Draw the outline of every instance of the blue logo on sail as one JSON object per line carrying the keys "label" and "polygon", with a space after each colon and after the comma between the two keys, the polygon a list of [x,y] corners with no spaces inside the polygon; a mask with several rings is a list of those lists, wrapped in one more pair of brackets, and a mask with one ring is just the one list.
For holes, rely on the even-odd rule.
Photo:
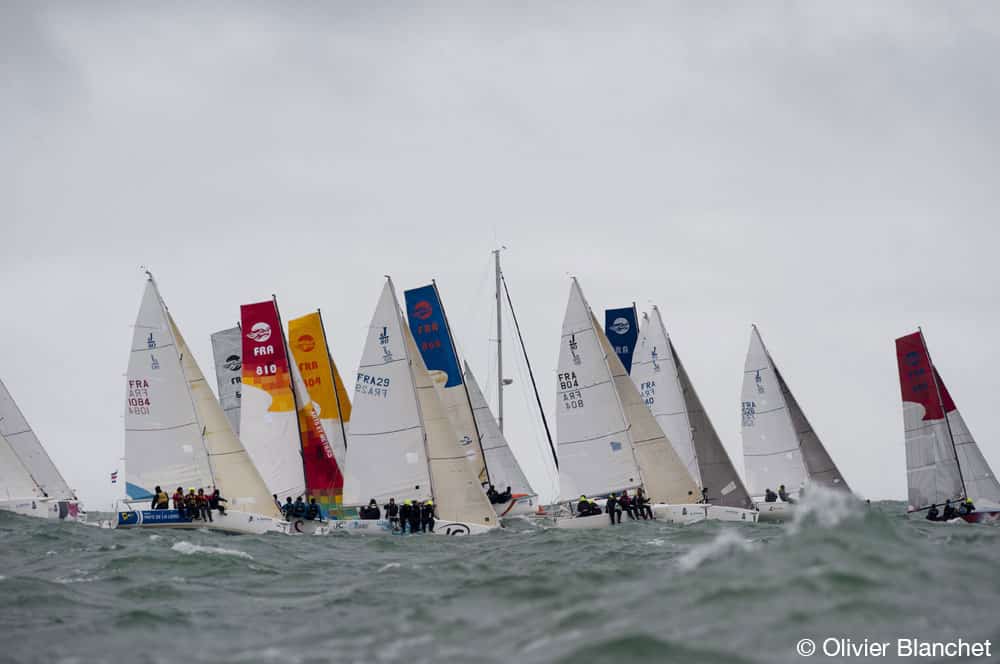
{"label": "blue logo on sail", "polygon": [[611,441],[610,443],[610,447],[613,452],[618,452],[622,450],[622,445],[620,442],[616,441]]}

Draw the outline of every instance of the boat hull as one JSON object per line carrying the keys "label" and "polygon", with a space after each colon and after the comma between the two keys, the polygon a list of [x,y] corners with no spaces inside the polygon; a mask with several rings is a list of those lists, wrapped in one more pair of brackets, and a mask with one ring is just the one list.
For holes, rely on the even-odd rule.
{"label": "boat hull", "polygon": [[759,513],[758,521],[765,522],[779,523],[791,520],[795,511],[795,504],[784,502],[760,502],[756,504]]}
{"label": "boat hull", "polygon": [[493,505],[499,517],[504,518],[528,516],[537,512],[539,505],[537,495],[531,494],[514,494],[508,503]]}
{"label": "boat hull", "polygon": [[287,532],[291,527],[288,522],[257,514],[231,510],[227,510],[225,515],[213,512],[213,521],[207,522],[182,518],[177,510],[127,510],[117,512],[113,527],[117,529],[196,529],[203,528],[241,534],[263,534],[271,532]]}
{"label": "boat hull", "polygon": [[581,516],[564,516],[550,517],[553,523],[553,527],[560,529],[594,529],[611,527],[610,517],[604,513],[599,515]]}
{"label": "boat hull", "polygon": [[967,523],[1000,523],[1000,509],[994,510],[976,511],[971,514],[961,515],[960,518]]}
{"label": "boat hull", "polygon": [[60,501],[53,499],[44,499],[30,498],[28,499],[0,501],[0,510],[13,512],[21,515],[54,520],[86,522],[86,512],[81,509],[78,501]]}
{"label": "boat hull", "polygon": [[748,523],[756,523],[758,519],[758,512],[754,510],[704,504],[666,504],[658,503],[653,505],[653,514],[656,519],[672,523],[687,525],[709,520]]}
{"label": "boat hull", "polygon": [[[394,527],[389,520],[382,519],[376,520],[346,519],[329,521],[314,532],[319,535],[343,534],[370,536],[405,535],[409,536],[411,533],[404,533]],[[433,532],[419,533],[412,533],[417,535],[426,534],[430,535],[453,536],[480,535],[496,530],[497,526],[486,526],[479,524],[452,521],[436,519]]]}

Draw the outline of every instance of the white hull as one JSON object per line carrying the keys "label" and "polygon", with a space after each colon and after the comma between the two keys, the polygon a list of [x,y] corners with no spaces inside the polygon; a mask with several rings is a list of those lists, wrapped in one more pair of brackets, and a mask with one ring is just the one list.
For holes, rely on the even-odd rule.
{"label": "white hull", "polygon": [[507,503],[493,505],[499,517],[503,518],[529,516],[536,513],[539,507],[539,502],[536,494],[530,495],[519,495],[515,496]]}
{"label": "white hull", "polygon": [[60,501],[49,498],[38,499],[32,498],[0,501],[0,510],[13,512],[20,515],[46,519],[85,522],[86,518],[86,512],[81,510],[77,501]]}
{"label": "white hull", "polygon": [[302,518],[293,518],[288,521],[283,521],[279,523],[279,527],[287,534],[292,535],[309,535],[320,534],[319,531],[326,527],[328,522],[319,520],[310,520]]}
{"label": "white hull", "polygon": [[750,523],[756,523],[758,514],[753,510],[702,504],[687,504],[671,505],[658,503],[653,505],[653,514],[656,519],[672,523],[687,525],[709,520]]}
{"label": "white hull", "polygon": [[[345,519],[326,522],[323,526],[316,529],[315,534],[324,535],[342,533],[354,535],[379,536],[394,535],[410,535],[393,528],[390,521],[385,519],[375,520]],[[436,519],[433,533],[415,533],[449,536],[478,535],[497,530],[497,526],[487,526],[476,524]]]}
{"label": "white hull", "polygon": [[291,526],[288,522],[257,514],[228,509],[225,515],[213,512],[213,521],[207,522],[199,520],[191,521],[178,521],[176,510],[125,510],[117,512],[113,527],[120,529],[197,529],[201,528],[239,534],[263,534],[273,532],[281,533],[288,532]]}
{"label": "white hull", "polygon": [[582,516],[562,516],[550,517],[546,520],[552,522],[551,526],[547,524],[543,523],[543,527],[553,527],[560,529],[594,529],[611,527],[610,517],[606,514],[598,514],[600,515]]}
{"label": "white hull", "polygon": [[755,504],[759,512],[759,522],[774,522],[778,523],[791,520],[795,510],[795,505],[791,503],[781,502],[760,502]]}

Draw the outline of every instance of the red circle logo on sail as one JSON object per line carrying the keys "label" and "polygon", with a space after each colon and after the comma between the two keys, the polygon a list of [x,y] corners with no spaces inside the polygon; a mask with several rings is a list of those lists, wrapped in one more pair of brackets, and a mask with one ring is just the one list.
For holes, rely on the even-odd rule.
{"label": "red circle logo on sail", "polygon": [[310,334],[303,334],[297,338],[297,348],[303,352],[311,352],[315,347],[315,340]]}
{"label": "red circle logo on sail", "polygon": [[413,313],[418,319],[425,320],[429,318],[432,315],[433,311],[431,304],[425,300],[423,300],[416,303],[413,308]]}

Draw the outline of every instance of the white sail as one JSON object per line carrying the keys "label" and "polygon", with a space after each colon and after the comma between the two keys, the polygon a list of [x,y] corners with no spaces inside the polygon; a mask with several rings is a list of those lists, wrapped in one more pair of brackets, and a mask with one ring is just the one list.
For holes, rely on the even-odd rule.
{"label": "white sail", "polygon": [[644,315],[632,362],[631,378],[690,475],[698,484],[702,484],[698,458],[694,445],[693,431],[673,354],[670,350],[670,343],[658,309],[653,306],[653,317]]}
{"label": "white sail", "polygon": [[468,364],[464,363],[464,375],[472,408],[481,437],[481,444],[489,471],[490,477],[498,491],[503,491],[509,486],[513,494],[524,494],[535,495],[504,435],[500,430],[485,398]]}
{"label": "white sail", "polygon": [[34,498],[43,498],[42,490],[37,486],[28,470],[22,463],[6,438],[0,434],[0,502],[13,499]]}
{"label": "white sail", "polygon": [[948,412],[948,419],[955,444],[955,449],[966,491],[966,495],[972,498],[974,503],[1000,505],[1000,484],[964,421],[958,409]]}
{"label": "white sail", "polygon": [[242,348],[241,331],[238,326],[211,334],[211,338],[218,389],[219,401],[234,432],[239,435],[241,391]]}
{"label": "white sail", "polygon": [[596,318],[592,315],[592,322],[612,376],[624,417],[628,425],[628,434],[641,475],[646,495],[655,503],[670,503],[679,504],[697,502],[700,498],[697,485],[644,401]]}
{"label": "white sail", "polygon": [[709,489],[709,498],[714,505],[738,508],[751,508],[753,504],[742,479],[736,469],[701,402],[693,385],[671,341],[668,336],[667,340],[670,354],[677,371],[681,391],[684,397],[685,407],[690,423],[702,484]]}
{"label": "white sail", "polygon": [[781,375],[780,371],[775,365],[774,370],[784,397],[793,426],[798,437],[803,459],[808,475],[810,483],[818,484],[826,487],[849,491],[848,485],[799,405],[795,397]]}
{"label": "white sail", "polygon": [[187,381],[196,416],[201,425],[202,436],[215,486],[228,501],[227,506],[231,509],[275,517],[280,516],[261,475],[233,430],[227,417],[212,391],[175,323],[168,311],[167,315],[181,361],[182,372]]}
{"label": "white sail", "polygon": [[0,381],[0,435],[4,436],[11,447],[44,495],[61,500],[76,500],[76,497],[54,464],[2,381]]}
{"label": "white sail", "polygon": [[800,446],[773,363],[763,344],[756,327],[754,325],[746,359],[742,392],[742,437],[748,490],[754,498],[761,498],[768,488],[775,492],[782,483],[792,493],[797,492],[808,477]]}
{"label": "white sail", "polygon": [[490,526],[497,525],[496,513],[481,487],[475,465],[470,463],[467,452],[459,442],[441,399],[441,395],[428,372],[408,326],[403,325],[403,329],[408,353],[425,436],[429,473],[433,495],[439,519]]}
{"label": "white sail", "polygon": [[641,486],[642,482],[615,387],[591,312],[574,277],[563,322],[557,373],[557,430],[561,501],[575,500],[580,494],[597,495]]}
{"label": "white sail", "polygon": [[382,504],[393,496],[398,503],[406,499],[426,500],[431,497],[430,479],[424,443],[424,435],[410,371],[410,360],[399,310],[391,280],[387,280],[372,318],[356,380],[354,400],[348,437],[344,499],[346,505],[367,504],[372,497]]}
{"label": "white sail", "polygon": [[198,420],[165,309],[151,278],[146,284],[134,330],[128,367],[125,424],[126,487],[128,496],[133,499],[151,498],[155,485],[172,488],[208,487],[214,484]]}

